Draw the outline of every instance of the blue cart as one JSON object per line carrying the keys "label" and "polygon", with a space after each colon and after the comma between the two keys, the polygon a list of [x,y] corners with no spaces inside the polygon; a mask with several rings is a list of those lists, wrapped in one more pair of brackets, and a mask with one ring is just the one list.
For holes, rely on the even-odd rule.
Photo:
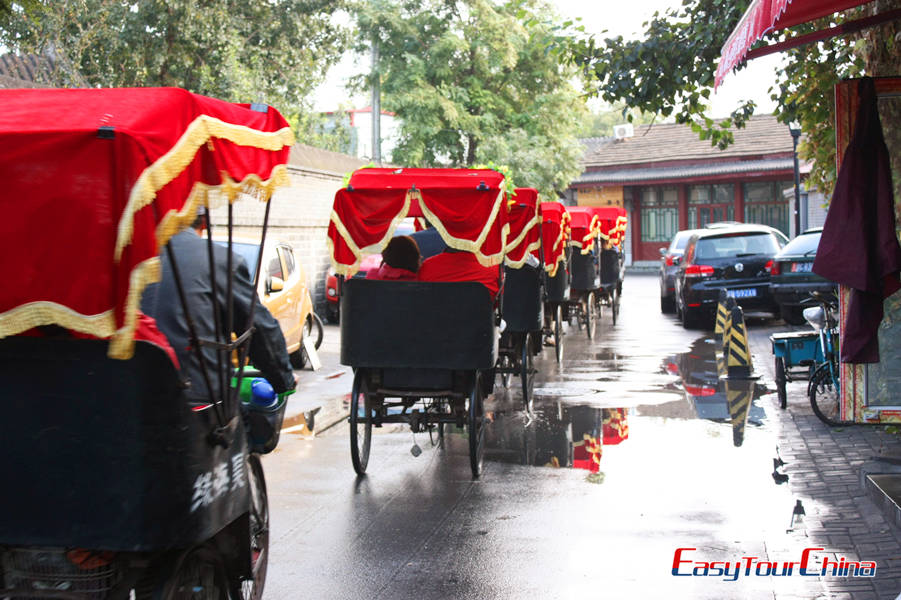
{"label": "blue cart", "polygon": [[817,331],[803,331],[777,333],[770,336],[775,364],[775,379],[781,408],[785,409],[787,405],[786,382],[792,381],[796,378],[809,379],[816,365],[824,361]]}

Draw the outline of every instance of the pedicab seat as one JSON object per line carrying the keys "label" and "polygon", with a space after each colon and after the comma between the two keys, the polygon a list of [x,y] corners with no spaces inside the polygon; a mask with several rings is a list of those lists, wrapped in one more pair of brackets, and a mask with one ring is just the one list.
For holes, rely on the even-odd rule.
{"label": "pedicab seat", "polygon": [[3,456],[0,479],[8,484],[0,499],[0,510],[13,518],[0,520],[0,544],[11,545],[76,547],[120,551],[147,551],[188,546],[208,539],[245,512],[248,501],[243,455],[246,438],[239,418],[231,447],[211,446],[206,437],[216,424],[212,409],[194,411],[183,394],[183,386],[175,367],[161,348],[146,342],[136,342],[133,359],[117,360],[107,358],[108,343],[102,340],[12,337],[0,340],[0,383],[3,387],[4,418],[0,424],[0,450]]}
{"label": "pedicab seat", "polygon": [[503,305],[503,318],[506,323],[505,331],[518,332],[528,332],[540,330],[543,325],[543,300],[541,292],[541,271],[532,267],[524,266],[519,269],[505,268],[505,275]]}
{"label": "pedicab seat", "polygon": [[601,283],[607,285],[617,283],[620,279],[621,272],[620,269],[621,267],[619,253],[613,249],[604,249],[601,253]]}
{"label": "pedicab seat", "polygon": [[595,290],[600,288],[600,278],[595,257],[592,253],[586,254],[580,254],[582,253],[574,250],[570,258],[571,286],[572,290],[582,291]]}
{"label": "pedicab seat", "polygon": [[341,363],[355,368],[467,370],[492,368],[495,363],[498,343],[493,302],[487,287],[475,282],[433,282],[350,279],[344,282],[341,295]]}

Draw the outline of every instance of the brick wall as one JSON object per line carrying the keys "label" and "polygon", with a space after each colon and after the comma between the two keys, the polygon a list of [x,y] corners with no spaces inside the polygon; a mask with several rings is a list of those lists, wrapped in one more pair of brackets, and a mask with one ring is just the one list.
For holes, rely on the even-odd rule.
{"label": "brick wall", "polygon": [[[272,198],[267,239],[287,242],[294,248],[296,257],[304,268],[316,311],[320,316],[324,313],[325,295],[325,279],[330,263],[326,241],[326,235],[335,192],[342,184],[343,175],[331,172],[293,166],[288,166],[292,186],[277,191]],[[234,206],[235,235],[259,239],[265,204],[255,200],[246,198],[236,202]],[[227,224],[227,208],[221,207],[212,212],[214,226]]]}

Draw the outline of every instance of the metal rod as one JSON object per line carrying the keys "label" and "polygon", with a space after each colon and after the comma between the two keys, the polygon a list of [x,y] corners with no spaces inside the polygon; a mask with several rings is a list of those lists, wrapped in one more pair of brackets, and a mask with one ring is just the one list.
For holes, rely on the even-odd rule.
{"label": "metal rod", "polygon": [[[256,260],[256,268],[254,274],[252,285],[251,303],[244,329],[244,333],[253,330],[253,319],[258,298],[257,290],[262,268],[262,259],[268,225],[268,221],[271,204],[271,196],[266,202],[262,227],[259,249]],[[249,353],[249,335],[247,343],[239,349],[238,371],[236,377],[237,382],[236,389],[240,390],[244,374],[244,365]]]}
{"label": "metal rod", "polygon": [[[204,218],[207,230],[206,240],[208,263],[212,293],[214,328],[214,338],[217,343],[223,343],[224,336],[220,302],[218,291],[214,254],[212,225],[209,207],[206,207]],[[219,382],[220,400],[224,399],[228,387],[228,383],[223,362],[223,353],[221,349],[216,349],[216,375]]]}
{"label": "metal rod", "polygon": [[210,402],[215,412],[220,425],[223,426],[226,424],[224,417],[214,395],[209,375],[207,371],[201,349],[200,341],[196,331],[196,327],[190,313],[181,278],[174,256],[170,240],[166,246],[168,260],[172,269],[175,282],[180,301],[185,314],[186,323],[188,327],[191,346],[200,365],[202,376],[206,384]]}
{"label": "metal rod", "polygon": [[[226,311],[226,327],[225,331],[226,339],[229,340],[234,332],[234,309],[233,286],[234,275],[233,252],[233,202],[229,198],[228,209],[228,219],[227,264]],[[239,388],[232,389],[230,385],[230,381],[227,381],[230,401],[234,400],[237,396]],[[231,351],[230,349],[226,359],[228,365],[231,360]]]}

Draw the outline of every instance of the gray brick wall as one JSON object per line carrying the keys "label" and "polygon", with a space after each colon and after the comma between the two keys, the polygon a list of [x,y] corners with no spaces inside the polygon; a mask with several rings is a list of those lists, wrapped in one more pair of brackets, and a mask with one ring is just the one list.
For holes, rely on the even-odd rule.
{"label": "gray brick wall", "polygon": [[[289,166],[291,186],[278,190],[272,197],[267,238],[290,243],[295,250],[295,254],[305,270],[307,281],[317,313],[323,315],[325,300],[325,277],[331,263],[326,242],[327,230],[335,192],[342,184],[343,174]],[[265,204],[253,199],[245,198],[236,202],[234,206],[235,235],[259,239]],[[221,207],[212,211],[214,226],[227,224],[227,208]]]}

